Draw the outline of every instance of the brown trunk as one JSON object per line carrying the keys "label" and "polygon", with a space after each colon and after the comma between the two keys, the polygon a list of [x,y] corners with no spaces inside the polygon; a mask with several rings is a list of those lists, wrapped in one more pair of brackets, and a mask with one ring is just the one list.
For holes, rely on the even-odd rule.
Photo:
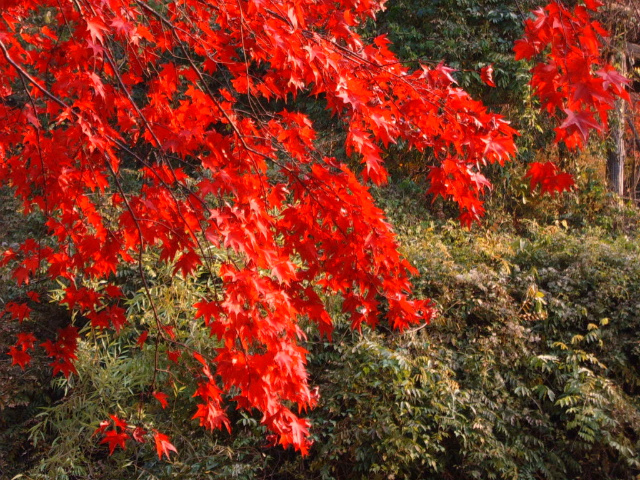
{"label": "brown trunk", "polygon": [[[617,100],[613,111],[610,116],[611,134],[611,145],[608,152],[607,165],[607,175],[610,190],[620,196],[624,196],[624,169],[626,154],[624,141],[625,121],[625,104],[624,100]],[[619,66],[621,74],[626,75],[626,57],[624,53],[620,53],[621,60]]]}
{"label": "brown trunk", "polygon": [[640,152],[640,138],[633,122],[634,118],[630,115],[627,119],[627,123],[630,128],[633,135],[633,141],[631,142],[632,162],[632,175],[631,182],[629,186],[629,193],[632,200],[637,204],[638,198],[637,194],[638,192],[638,186],[640,182],[640,168],[636,161],[636,152]]}

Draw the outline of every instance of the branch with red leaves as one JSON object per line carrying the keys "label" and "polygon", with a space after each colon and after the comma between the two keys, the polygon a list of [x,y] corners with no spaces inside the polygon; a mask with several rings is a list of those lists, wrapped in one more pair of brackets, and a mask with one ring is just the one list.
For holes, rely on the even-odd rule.
{"label": "branch with red leaves", "polygon": [[[590,11],[595,11],[603,4],[597,0],[586,0],[584,6],[580,5],[570,8],[560,2],[555,1],[533,12],[534,18],[525,21],[525,36],[516,42],[515,49],[516,59],[529,60],[537,56],[543,56],[545,60],[533,66],[531,84],[535,96],[539,98],[542,109],[559,120],[560,124],[556,129],[556,142],[562,142],[570,149],[582,148],[586,143],[592,131],[602,132],[607,128],[609,112],[615,107],[615,99],[620,98],[629,101],[629,95],[626,88],[630,81],[617,72],[601,55],[602,39],[608,37],[608,32],[596,21],[591,19]],[[531,188],[540,185],[542,192],[554,193],[569,190],[575,184],[567,173],[558,174],[555,165],[533,163],[527,175],[531,180]]]}

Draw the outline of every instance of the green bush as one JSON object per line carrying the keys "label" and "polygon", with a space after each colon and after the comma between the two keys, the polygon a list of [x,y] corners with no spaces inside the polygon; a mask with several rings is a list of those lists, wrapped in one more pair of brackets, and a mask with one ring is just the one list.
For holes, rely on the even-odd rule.
{"label": "green bush", "polygon": [[418,283],[425,295],[435,299],[443,315],[429,327],[402,335],[381,330],[360,335],[345,334],[337,344],[323,344],[315,348],[312,366],[323,395],[322,407],[312,413],[320,439],[309,468],[323,478],[487,478],[612,479],[631,478],[640,472],[640,418],[637,395],[640,316],[640,263],[638,239],[622,235],[614,239],[601,229],[571,231],[561,226],[541,227],[529,221],[524,236],[487,231],[465,232],[452,223],[407,222],[402,198],[390,201],[394,212],[405,220],[401,237],[408,256],[422,273]]}

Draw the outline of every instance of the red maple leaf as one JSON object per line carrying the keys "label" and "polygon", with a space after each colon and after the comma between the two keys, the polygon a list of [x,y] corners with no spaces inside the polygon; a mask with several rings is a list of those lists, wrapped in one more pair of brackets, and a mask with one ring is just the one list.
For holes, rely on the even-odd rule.
{"label": "red maple leaf", "polygon": [[167,356],[172,362],[177,363],[182,353],[180,350],[167,350],[166,353]]}
{"label": "red maple leaf", "polygon": [[142,348],[144,345],[148,337],[148,331],[146,330],[141,333],[136,341],[136,345],[137,344],[139,348]]}
{"label": "red maple leaf", "polygon": [[585,5],[591,10],[596,11],[602,6],[605,4],[599,0],[584,0]]}
{"label": "red maple leaf", "polygon": [[221,312],[220,307],[217,302],[210,302],[203,300],[198,302],[193,305],[196,310],[195,317],[197,319],[203,317],[206,325],[209,326],[212,320],[213,319],[217,319]]}
{"label": "red maple leaf", "polygon": [[23,303],[8,302],[5,307],[5,311],[11,315],[13,319],[18,320],[21,324],[25,319],[29,318],[32,310],[29,306]]}
{"label": "red maple leaf", "polygon": [[157,454],[160,461],[165,454],[168,460],[170,457],[170,452],[172,451],[177,453],[177,449],[169,442],[169,437],[166,435],[154,430],[154,437]]}
{"label": "red maple leaf", "polygon": [[93,41],[94,42],[102,44],[104,43],[104,38],[103,34],[108,31],[107,27],[101,19],[95,16],[94,18],[86,20],[86,27]]}
{"label": "red maple leaf", "polygon": [[110,422],[106,420],[102,420],[104,421],[101,421],[98,427],[94,432],[93,435],[101,434],[102,433],[110,426]]}
{"label": "red maple leaf", "polygon": [[87,317],[91,322],[91,327],[102,330],[108,328],[110,325],[108,312],[105,310],[98,312],[88,312]]}
{"label": "red maple leaf", "polygon": [[37,340],[33,334],[29,332],[24,332],[16,334],[18,338],[15,346],[21,347],[25,351],[33,348],[34,345]]}
{"label": "red maple leaf", "polygon": [[174,273],[181,271],[184,278],[187,278],[190,273],[194,271],[201,262],[199,254],[192,250],[190,250],[180,255],[179,260],[175,263]]}
{"label": "red maple leaf", "polygon": [[126,432],[117,432],[117,430],[111,430],[104,432],[104,437],[100,443],[103,444],[108,444],[110,456],[114,452],[116,447],[118,446],[124,450],[125,448],[125,443],[129,436]]}
{"label": "red maple leaf", "polygon": [[489,86],[493,87],[497,87],[493,80],[493,65],[489,64],[481,69],[481,78],[483,82]]}
{"label": "red maple leaf", "polygon": [[115,427],[124,430],[126,430],[128,426],[126,422],[118,417],[117,415],[113,414],[110,417],[114,423]]}
{"label": "red maple leaf", "polygon": [[567,115],[567,117],[564,121],[558,128],[562,130],[566,130],[568,136],[577,131],[579,132],[584,142],[588,141],[589,133],[593,128],[598,131],[602,131],[602,125],[595,120],[593,113],[586,111],[581,111],[575,112],[569,109],[564,109],[564,111]]}
{"label": "red maple leaf", "polygon": [[163,409],[168,405],[168,397],[167,393],[154,391],[153,395],[160,403]]}
{"label": "red maple leaf", "polygon": [[604,68],[596,72],[596,75],[603,79],[603,87],[606,89],[610,88],[619,96],[627,101],[631,100],[626,87],[631,83],[631,80],[622,75],[614,68],[610,65],[606,65]]}
{"label": "red maple leaf", "polygon": [[123,292],[122,292],[121,288],[115,285],[107,285],[109,286],[105,287],[104,292],[109,296],[113,298],[119,298],[123,296]]}
{"label": "red maple leaf", "polygon": [[116,332],[119,332],[127,322],[124,309],[118,306],[109,306],[106,310],[108,316]]}
{"label": "red maple leaf", "polygon": [[30,363],[31,358],[30,354],[23,349],[20,349],[15,346],[11,346],[8,353],[12,358],[12,365],[18,365],[24,370],[26,365]]}
{"label": "red maple leaf", "polygon": [[39,302],[40,300],[40,295],[38,292],[34,291],[28,291],[26,294],[31,300],[35,302]]}
{"label": "red maple leaf", "polygon": [[218,429],[224,426],[229,433],[231,433],[231,426],[228,418],[224,410],[215,402],[211,401],[207,401],[206,403],[197,405],[197,410],[192,419],[199,419],[200,425],[210,430]]}
{"label": "red maple leaf", "polygon": [[49,364],[53,369],[53,374],[54,376],[61,372],[67,379],[72,373],[78,373],[75,367],[71,361],[62,358],[58,358]]}
{"label": "red maple leaf", "polygon": [[139,426],[138,426],[133,430],[132,434],[132,438],[137,442],[142,443],[146,443],[145,437],[147,433],[147,431],[143,428]]}

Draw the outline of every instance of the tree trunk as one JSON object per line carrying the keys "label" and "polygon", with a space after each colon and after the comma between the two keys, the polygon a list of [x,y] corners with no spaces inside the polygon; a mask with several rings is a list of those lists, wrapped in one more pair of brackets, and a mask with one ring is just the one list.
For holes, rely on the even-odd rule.
{"label": "tree trunk", "polygon": [[[610,190],[620,196],[624,196],[624,170],[626,155],[624,140],[625,124],[625,101],[619,98],[615,103],[615,107],[610,116],[611,134],[611,143],[607,157],[607,176]],[[620,74],[626,75],[626,54],[620,53]]]}

